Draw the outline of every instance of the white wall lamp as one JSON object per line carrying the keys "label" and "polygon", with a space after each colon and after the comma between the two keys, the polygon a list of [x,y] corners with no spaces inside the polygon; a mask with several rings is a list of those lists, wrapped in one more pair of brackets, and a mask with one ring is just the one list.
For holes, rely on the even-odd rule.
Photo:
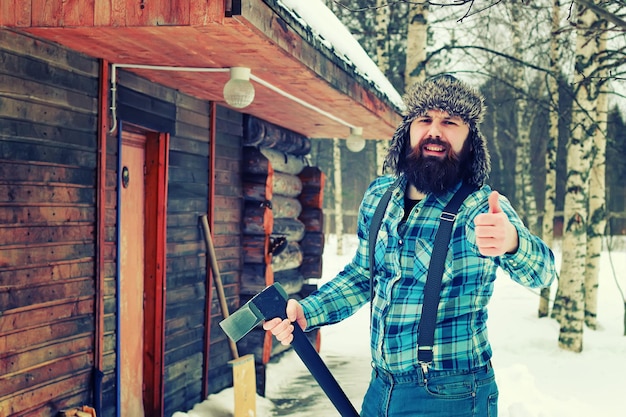
{"label": "white wall lamp", "polygon": [[350,134],[347,139],[346,144],[347,148],[351,151],[356,153],[362,151],[364,148],[366,143],[362,135],[363,131],[362,127],[350,127]]}
{"label": "white wall lamp", "polygon": [[230,80],[224,85],[223,94],[225,101],[231,106],[235,108],[244,108],[250,104],[251,104],[254,99],[255,93],[254,87],[250,81],[250,76],[251,72],[250,68],[240,67],[232,67],[230,70]]}

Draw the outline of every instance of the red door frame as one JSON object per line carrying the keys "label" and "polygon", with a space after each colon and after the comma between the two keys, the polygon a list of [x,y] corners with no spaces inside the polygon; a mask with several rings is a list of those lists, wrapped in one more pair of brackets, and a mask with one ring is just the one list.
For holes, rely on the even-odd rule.
{"label": "red door frame", "polygon": [[164,410],[164,386],[163,382],[164,368],[165,331],[166,273],[166,234],[168,159],[170,135],[166,133],[152,132],[146,132],[147,139],[146,146],[146,163],[145,186],[146,209],[145,224],[145,272],[144,291],[146,300],[153,300],[152,304],[144,302],[144,407],[146,416],[153,417],[162,417]]}

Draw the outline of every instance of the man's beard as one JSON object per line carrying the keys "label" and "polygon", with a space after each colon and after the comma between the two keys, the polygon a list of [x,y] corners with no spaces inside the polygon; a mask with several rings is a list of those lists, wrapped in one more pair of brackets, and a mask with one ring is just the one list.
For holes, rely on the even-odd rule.
{"label": "man's beard", "polygon": [[[453,151],[447,143],[437,139],[427,139],[420,143],[417,147],[407,150],[407,154],[404,169],[409,182],[415,186],[417,190],[423,193],[431,193],[438,195],[445,193],[465,177],[468,170],[468,165],[470,150],[470,141],[468,137],[461,151],[457,154]],[[443,147],[447,150],[446,155],[442,158],[431,156],[424,156],[422,153],[422,147],[426,144],[435,144]]]}

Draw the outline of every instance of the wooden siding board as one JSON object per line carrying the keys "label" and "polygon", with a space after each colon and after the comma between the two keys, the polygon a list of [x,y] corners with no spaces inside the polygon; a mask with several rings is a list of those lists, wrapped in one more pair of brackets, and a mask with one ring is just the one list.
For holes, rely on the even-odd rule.
{"label": "wooden siding board", "polygon": [[9,312],[14,309],[21,308],[27,306],[35,306],[39,304],[65,299],[76,300],[84,297],[93,296],[94,292],[92,278],[88,277],[85,279],[62,281],[47,285],[19,287],[9,287],[9,291],[4,291],[0,292],[0,303],[3,307],[4,313]]}
{"label": "wooden siding board", "polygon": [[[191,138],[198,141],[202,141],[203,135],[206,135],[207,131],[206,128],[193,125],[187,123],[177,122],[175,125],[175,130],[176,134],[182,138]],[[208,150],[208,143],[204,142],[207,150]]]}
{"label": "wooden siding board", "polygon": [[[68,86],[60,90],[57,85],[52,85],[43,81],[40,77],[25,78],[23,74],[19,73],[17,74],[10,72],[11,68],[7,68],[5,63],[5,69],[0,68],[0,85],[3,85],[2,95],[7,96],[20,97],[38,101],[44,101],[48,104],[52,104],[69,108],[82,112],[86,109],[93,109],[96,105],[97,97],[72,89]],[[77,74],[73,74],[73,78],[78,78]]]}
{"label": "wooden siding board", "polygon": [[176,213],[172,213],[168,214],[168,227],[184,226],[183,227],[195,225],[200,227],[199,218],[199,214],[195,212],[178,212]]}
{"label": "wooden siding board", "polygon": [[30,26],[31,6],[31,1],[16,2],[8,1],[2,1],[0,4],[0,26],[14,24],[19,27],[22,26]]}
{"label": "wooden siding board", "polygon": [[170,182],[169,187],[168,194],[172,193],[171,194],[171,198],[175,200],[185,200],[189,198],[206,198],[208,191],[208,185],[198,183]]}
{"label": "wooden siding board", "polygon": [[[63,400],[68,396],[72,396],[77,395],[71,400],[82,399],[85,403],[88,399],[78,392],[84,391],[84,387],[89,386],[91,378],[91,368],[80,372],[76,372],[71,378],[60,378],[55,380],[51,380],[36,386],[31,386],[29,390],[18,391],[18,393],[0,400],[0,415],[23,415],[31,411],[33,415],[54,415],[61,407],[69,405]],[[55,412],[49,413],[42,413],[47,409]],[[50,402],[51,398],[58,399],[58,401]]]}
{"label": "wooden siding board", "polygon": [[52,361],[81,352],[89,352],[91,349],[92,339],[90,335],[86,334],[76,337],[57,340],[52,344],[35,346],[26,353],[22,351],[17,351],[5,352],[1,355],[0,366],[1,375],[15,374],[21,370],[28,369],[47,362]]}
{"label": "wooden siding board", "polygon": [[88,221],[93,215],[94,211],[93,207],[71,207],[59,205],[55,206],[35,206],[31,205],[11,206],[7,205],[5,206],[0,206],[0,224],[11,224],[32,222],[32,224],[60,221]]}
{"label": "wooden siding board", "polygon": [[4,140],[0,136],[0,160],[19,160],[40,163],[45,163],[78,167],[95,168],[96,164],[96,153],[91,151],[73,150],[58,144],[53,144],[48,142],[40,143],[35,143],[17,142],[9,140]]}
{"label": "wooden siding board", "polygon": [[0,398],[17,391],[28,389],[32,384],[37,382],[56,379],[64,376],[69,368],[74,372],[79,372],[91,369],[93,362],[92,352],[88,351],[86,352],[81,352],[71,355],[66,355],[54,361],[47,361],[36,366],[29,368],[27,375],[17,374],[5,374],[0,377]]}
{"label": "wooden siding board", "polygon": [[54,205],[93,204],[95,200],[94,190],[87,188],[72,187],[68,184],[58,185],[44,185],[40,184],[34,185],[14,184],[0,185],[0,202],[9,203],[26,203],[35,204],[40,203]]}
{"label": "wooden siding board", "polygon": [[[21,59],[28,58],[26,67],[15,73],[23,77],[28,74],[35,75],[34,80],[37,80],[36,75],[42,75],[47,73],[39,70],[32,65],[48,64],[53,67],[65,70],[75,77],[78,75],[90,78],[97,79],[99,68],[98,62],[92,58],[72,50],[62,47],[55,43],[43,40],[39,38],[28,35],[4,30],[0,32],[0,50],[5,50],[21,57]],[[97,92],[97,87],[86,89],[90,86],[81,84],[84,81],[77,79],[76,91],[83,90]],[[71,83],[62,84],[67,87],[72,87]],[[18,2],[21,3],[31,3],[28,1]],[[0,72],[5,72],[1,67]]]}
{"label": "wooden siding board", "polygon": [[27,350],[35,346],[75,337],[79,335],[89,335],[93,330],[93,317],[85,316],[79,316],[79,317],[52,322],[42,326],[30,328],[11,333],[0,335],[0,345],[11,346],[11,351]]}
{"label": "wooden siding board", "polygon": [[[177,98],[178,94],[177,91],[159,84],[150,81],[149,77],[145,78],[145,75],[155,71],[146,71],[141,75],[126,69],[117,69],[118,85],[130,90],[137,92],[145,96],[153,98],[163,102],[171,103],[176,106],[178,102]],[[137,34],[136,39],[138,43],[142,43],[143,35]]]}
{"label": "wooden siding board", "polygon": [[84,113],[65,107],[58,107],[48,104],[41,104],[31,100],[27,105],[23,100],[10,98],[5,96],[0,98],[0,114],[3,118],[19,120],[29,120],[54,127],[73,126],[76,130],[90,132],[94,132],[96,118],[94,114]]}
{"label": "wooden siding board", "polygon": [[191,170],[195,171],[208,173],[208,162],[207,158],[201,155],[197,155],[176,151],[170,151],[169,157],[170,167],[182,167]]}
{"label": "wooden siding board", "polygon": [[170,167],[168,172],[169,176],[170,183],[195,183],[208,184],[208,172],[206,172],[191,170],[181,167]]}
{"label": "wooden siding board", "polygon": [[2,259],[3,263],[1,266],[6,268],[19,267],[23,265],[41,265],[74,259],[85,259],[93,256],[94,244],[65,244],[61,245],[52,243],[44,245],[29,247],[27,251],[22,248],[3,249]]}
{"label": "wooden siding board", "polygon": [[195,226],[181,227],[168,227],[167,232],[167,237],[169,241],[182,241],[187,239],[192,240],[202,240],[202,232],[198,226],[194,225]]}
{"label": "wooden siding board", "polygon": [[69,279],[74,279],[89,276],[93,271],[93,263],[91,259],[77,260],[73,260],[37,266],[29,265],[13,269],[3,268],[0,277],[0,287],[7,287],[11,285],[35,285],[49,283]]}
{"label": "wooden siding board", "polygon": [[[205,139],[205,143],[208,143],[208,131],[210,126],[209,111],[208,107],[203,108],[204,111],[201,112],[194,109],[190,109],[178,106],[177,111],[177,122],[183,124],[203,129],[203,134],[198,136]],[[185,102],[182,100],[177,100],[177,105],[180,101],[181,104]]]}
{"label": "wooden siding board", "polygon": [[53,126],[31,121],[20,119],[13,119],[0,115],[1,124],[0,125],[0,138],[2,138],[20,143],[38,143],[59,144],[55,146],[63,146],[67,149],[83,150],[84,151],[91,149],[95,141],[92,131],[83,131],[62,126]]}
{"label": "wooden siding board", "polygon": [[95,182],[95,170],[87,168],[66,167],[57,165],[48,165],[44,164],[40,165],[25,161],[0,160],[0,177],[5,181],[17,181],[46,183],[71,184],[77,186],[92,186]]}
{"label": "wooden siding board", "polygon": [[168,200],[168,216],[171,214],[183,212],[193,212],[197,215],[202,213],[206,213],[208,204],[205,199],[192,199]]}
{"label": "wooden siding board", "polygon": [[9,245],[37,244],[42,243],[64,241],[62,242],[75,241],[86,243],[94,240],[94,225],[68,224],[50,224],[46,226],[27,226],[4,228],[4,233],[0,234],[0,246]]}

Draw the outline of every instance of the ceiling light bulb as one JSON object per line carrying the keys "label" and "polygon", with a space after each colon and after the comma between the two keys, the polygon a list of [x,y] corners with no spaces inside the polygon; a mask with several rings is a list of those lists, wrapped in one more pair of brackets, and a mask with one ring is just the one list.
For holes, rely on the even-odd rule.
{"label": "ceiling light bulb", "polygon": [[251,68],[239,67],[232,67],[230,70],[230,79],[224,86],[223,93],[226,103],[235,108],[243,108],[252,103],[255,95],[255,91],[250,79]]}
{"label": "ceiling light bulb", "polygon": [[356,153],[364,149],[365,145],[365,141],[362,136],[363,130],[361,127],[354,127],[350,129],[351,133],[347,139],[346,144],[347,148],[351,151]]}

